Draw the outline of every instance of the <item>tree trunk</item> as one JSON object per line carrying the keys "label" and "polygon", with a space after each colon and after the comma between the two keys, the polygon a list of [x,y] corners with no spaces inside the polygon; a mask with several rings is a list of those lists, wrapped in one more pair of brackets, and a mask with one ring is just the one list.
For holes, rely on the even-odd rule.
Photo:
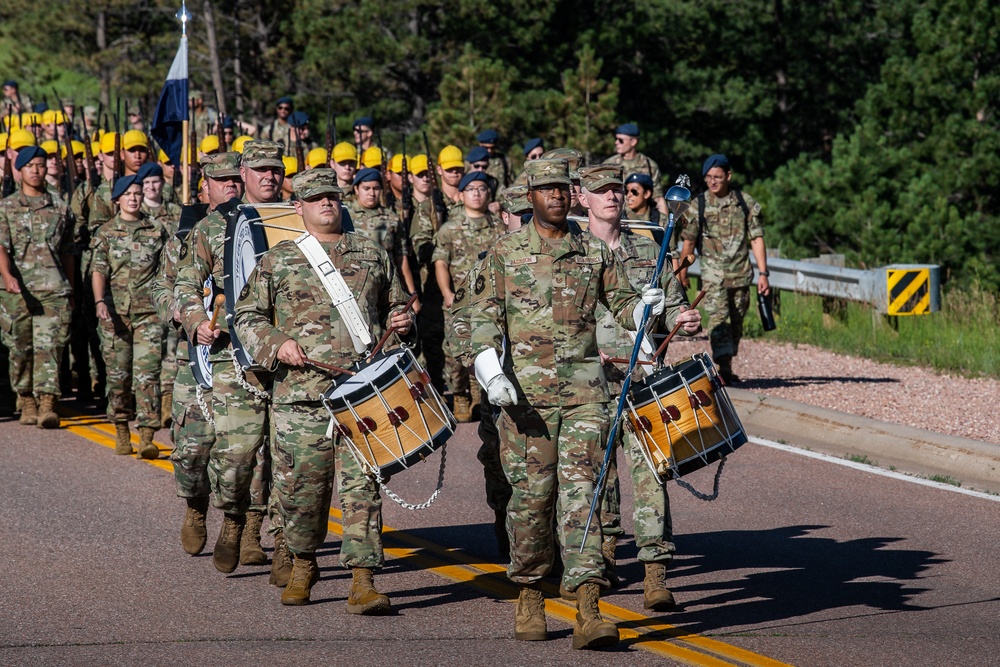
{"label": "tree trunk", "polygon": [[213,84],[215,90],[219,113],[228,115],[217,42],[213,8],[210,0],[204,0],[203,5],[207,41]]}
{"label": "tree trunk", "polygon": [[103,59],[104,52],[107,48],[106,15],[104,11],[97,12],[96,41],[99,52],[100,64],[99,71],[100,101],[105,109],[110,109],[110,76],[109,69]]}

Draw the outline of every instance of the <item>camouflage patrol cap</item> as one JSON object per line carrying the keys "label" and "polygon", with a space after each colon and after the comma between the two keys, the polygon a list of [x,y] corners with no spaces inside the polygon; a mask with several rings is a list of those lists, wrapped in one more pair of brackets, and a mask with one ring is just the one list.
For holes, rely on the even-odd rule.
{"label": "camouflage patrol cap", "polygon": [[545,157],[525,163],[524,167],[527,177],[529,188],[553,184],[572,185],[569,173],[568,162],[564,159],[546,159]]}
{"label": "camouflage patrol cap", "polygon": [[503,209],[508,213],[516,215],[531,211],[533,209],[527,200],[528,186],[516,185],[504,189],[499,195],[499,200]]}
{"label": "camouflage patrol cap", "polygon": [[568,164],[571,179],[575,181],[579,181],[579,174],[578,169],[583,159],[583,153],[573,148],[554,148],[542,154],[541,159],[564,159]]}
{"label": "camouflage patrol cap", "polygon": [[580,174],[580,183],[583,187],[592,192],[607,185],[623,186],[623,168],[621,165],[604,163],[581,168],[579,172]]}
{"label": "camouflage patrol cap", "polygon": [[295,175],[292,179],[292,185],[295,195],[301,200],[306,200],[322,194],[330,194],[339,197],[343,195],[343,191],[337,184],[336,172],[328,168],[314,168]]}
{"label": "camouflage patrol cap", "polygon": [[203,173],[207,178],[214,179],[220,179],[240,176],[239,168],[241,163],[241,156],[239,152],[231,152],[210,154],[203,157],[200,162]]}
{"label": "camouflage patrol cap", "polygon": [[285,166],[282,160],[283,152],[281,144],[272,141],[262,140],[247,141],[243,146],[242,161],[242,165],[249,168],[254,169],[265,167],[271,167],[284,168]]}

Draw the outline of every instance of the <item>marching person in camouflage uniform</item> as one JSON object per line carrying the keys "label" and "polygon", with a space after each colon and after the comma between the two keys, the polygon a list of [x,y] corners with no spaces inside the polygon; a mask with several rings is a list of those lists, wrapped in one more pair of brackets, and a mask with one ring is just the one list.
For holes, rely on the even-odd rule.
{"label": "marching person in camouflage uniform", "polygon": [[399,274],[406,288],[412,293],[416,291],[416,283],[410,270],[409,259],[409,242],[398,215],[381,205],[383,186],[379,169],[372,167],[367,167],[357,172],[353,182],[353,190],[356,200],[347,208],[355,231],[378,243],[396,263]]}
{"label": "marching person in camouflage uniform", "polygon": [[262,128],[260,138],[280,144],[284,152],[289,152],[293,145],[291,141],[291,125],[290,118],[294,109],[293,97],[283,96],[276,101],[275,108],[275,118],[267,125]]}
{"label": "marching person in camouflage uniform", "polygon": [[116,454],[132,454],[128,422],[132,414],[131,402],[135,400],[135,416],[140,434],[139,456],[146,459],[158,459],[159,450],[152,440],[161,423],[159,375],[160,377],[164,329],[152,297],[151,286],[156,277],[161,253],[169,235],[161,223],[142,214],[142,186],[136,176],[125,176],[116,181],[111,200],[119,205],[119,214],[99,228],[95,237],[92,264],[92,283],[104,359],[107,367],[107,417],[116,427]]}
{"label": "marching person in camouflage uniform", "polygon": [[[623,441],[634,490],[633,521],[640,562],[645,566],[644,605],[646,609],[664,610],[674,607],[674,597],[665,585],[665,571],[675,550],[667,492],[664,483],[647,464],[637,439],[626,429],[620,428],[618,432]],[[588,232],[606,243],[622,266],[632,286],[639,291],[650,284],[661,247],[649,238],[621,230],[620,219],[624,201],[622,171],[619,165],[602,164],[581,169],[582,196],[589,216]],[[630,359],[635,339],[616,323],[610,311],[599,305],[597,312],[597,341],[613,405],[618,401],[626,369],[608,360],[612,358]],[[677,323],[681,323],[680,335],[692,335],[700,330],[700,312],[688,308],[686,294],[670,271],[668,262],[658,284],[666,293],[665,314],[653,323],[651,330],[661,329],[670,330]],[[603,548],[610,575],[614,568],[617,537],[623,533],[620,524],[620,494],[617,475],[617,458],[614,452],[610,460],[602,516]],[[641,367],[637,367],[632,380],[641,379]]]}
{"label": "marching person in camouflage uniform", "polygon": [[[283,605],[308,604],[312,587],[319,577],[315,556],[325,539],[335,474],[342,507],[344,530],[340,564],[351,569],[353,580],[347,603],[348,614],[385,614],[391,609],[389,599],[374,588],[372,570],[382,568],[384,558],[381,541],[381,500],[375,480],[363,469],[342,436],[330,437],[330,416],[319,399],[331,385],[330,373],[309,364],[313,360],[346,368],[365,359],[365,353],[356,353],[349,330],[321,280],[297,244],[283,241],[265,254],[250,277],[238,303],[234,326],[259,364],[275,372],[273,403],[275,476],[273,490],[276,508],[282,517],[287,545],[294,558],[292,575],[280,598]],[[412,327],[412,315],[401,312],[407,298],[396,275],[395,265],[382,247],[360,234],[342,232],[339,188],[333,170],[317,169],[295,176],[296,211],[302,216],[307,231],[317,240],[354,295],[375,341],[389,325],[402,335]]]}
{"label": "marching person in camouflage uniform", "polygon": [[[209,346],[212,366],[212,411],[215,422],[216,438],[210,452],[208,473],[215,507],[223,511],[225,515],[213,552],[213,563],[220,572],[231,573],[240,564],[266,564],[267,560],[260,546],[260,532],[267,507],[267,491],[271,477],[266,467],[271,463],[264,443],[268,432],[268,390],[271,379],[267,371],[243,371],[234,364],[233,350],[226,320],[221,316],[213,329],[203,301],[206,282],[210,281],[218,291],[224,287],[224,262],[227,218],[217,209],[195,225],[179,252],[180,262],[174,289],[183,326],[190,341]],[[244,144],[240,169],[245,191],[242,201],[249,204],[273,203],[279,200],[284,174],[281,146],[275,142],[260,140]],[[287,583],[291,567],[280,524],[272,513],[270,530],[274,535],[275,545],[270,582],[281,587]]]}
{"label": "marching person in camouflage uniform", "polygon": [[0,293],[0,338],[9,351],[11,386],[21,398],[20,424],[57,429],[61,423],[54,406],[60,394],[59,366],[69,335],[73,293],[70,276],[74,276],[73,238],[75,219],[63,202],[45,190],[46,153],[38,147],[30,146],[21,149],[13,166],[20,173],[21,189],[0,201],[0,274],[5,292]]}
{"label": "marching person in camouflage uniform", "polygon": [[[181,529],[181,547],[192,556],[201,553],[207,541],[206,520],[210,491],[208,476],[209,451],[216,438],[211,414],[204,412],[212,402],[211,388],[201,390],[201,398],[191,366],[191,355],[197,352],[185,336],[181,336],[176,351],[177,373],[172,386],[172,424],[171,435],[175,450],[170,454],[178,496],[185,499],[187,507]],[[242,196],[242,182],[239,171],[240,153],[231,152],[209,156],[201,161],[211,211],[234,197]],[[175,232],[165,248],[158,278],[153,288],[153,295],[162,319],[173,332],[181,329],[180,313],[173,293],[179,256],[185,237]]]}
{"label": "marching person in camouflage uniform", "polygon": [[353,180],[358,168],[358,155],[356,147],[348,142],[340,142],[334,146],[330,158],[329,165],[337,173],[338,185],[344,192],[343,203],[352,202],[354,198],[353,189]]}
{"label": "marching person in camouflage uniform", "polygon": [[571,189],[571,202],[569,215],[580,216],[585,216],[586,212],[583,207],[580,201],[580,180],[579,169],[584,159],[583,153],[576,149],[570,148],[556,148],[545,152],[541,157],[544,159],[562,159],[567,161],[572,184]]}
{"label": "marching person in camouflage uniform", "polygon": [[458,185],[466,171],[464,158],[461,149],[453,145],[447,145],[439,153],[436,168],[441,179],[440,191],[446,207],[461,206]]}
{"label": "marching person in camouflage uniform", "polygon": [[487,249],[503,232],[502,224],[488,210],[490,198],[487,173],[480,171],[471,171],[464,176],[459,185],[463,206],[462,215],[453,217],[437,233],[434,252],[432,258],[438,286],[442,294],[445,313],[445,365],[448,385],[453,394],[455,418],[460,422],[468,422],[472,419],[471,409],[472,403],[478,403],[478,396],[471,402],[469,368],[457,361],[460,347],[450,334],[455,330],[451,314],[457,287],[465,281],[478,258],[479,253]]}
{"label": "marching person in camouflage uniform", "polygon": [[[545,151],[543,138],[537,137],[526,141],[523,147],[524,161],[526,163],[532,160],[542,157]],[[527,186],[527,174],[523,167],[521,171],[515,180],[513,185],[522,186]]]}
{"label": "marching person in camouflage uniform", "polygon": [[[706,294],[703,302],[706,314],[713,359],[719,368],[719,373],[727,384],[736,384],[740,378],[732,371],[732,359],[737,356],[743,332],[743,323],[750,304],[750,285],[754,277],[749,255],[753,254],[759,273],[757,287],[759,294],[768,295],[770,290],[760,204],[747,194],[730,186],[731,172],[729,161],[723,154],[713,154],[703,163],[703,173],[708,191],[701,194],[684,215],[681,236],[683,242],[682,255],[687,255],[697,248],[701,256],[701,278]],[[683,270],[680,276],[682,284],[688,286],[687,271]]]}
{"label": "marching person in camouflage uniform", "polygon": [[644,173],[650,176],[653,184],[653,199],[657,208],[663,215],[667,214],[666,204],[663,197],[662,178],[660,169],[656,162],[637,150],[640,134],[639,126],[634,123],[626,123],[617,127],[615,131],[615,154],[605,159],[605,163],[621,165],[625,174]]}
{"label": "marching person in camouflage uniform", "polygon": [[[591,530],[584,541],[585,526],[600,470],[609,421],[607,383],[598,356],[595,320],[597,303],[604,303],[623,327],[634,328],[634,312],[648,302],[656,316],[664,311],[663,289],[647,287],[640,299],[604,242],[567,224],[571,184],[567,161],[541,159],[528,163],[529,199],[533,208],[532,223],[498,240],[490,249],[472,283],[474,296],[483,298],[472,311],[472,347],[477,378],[488,394],[489,402],[503,409],[498,422],[504,471],[514,490],[506,514],[512,553],[507,575],[522,587],[515,614],[515,639],[540,641],[547,637],[543,597],[537,582],[551,570],[555,554],[553,525],[563,526],[563,587],[578,594],[573,647],[594,648],[616,644],[619,637],[615,625],[602,619],[598,607],[601,586],[607,586],[599,530]],[[554,516],[558,496],[561,516]]]}

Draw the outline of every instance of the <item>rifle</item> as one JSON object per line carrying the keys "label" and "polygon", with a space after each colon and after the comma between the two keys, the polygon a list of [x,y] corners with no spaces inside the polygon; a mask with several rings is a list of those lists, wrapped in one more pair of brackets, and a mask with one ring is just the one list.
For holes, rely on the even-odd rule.
{"label": "rifle", "polygon": [[402,185],[401,188],[401,208],[403,221],[408,237],[414,211],[411,188],[408,180],[409,174],[406,153],[406,135],[402,132],[402,151],[401,174]]}
{"label": "rifle", "polygon": [[327,154],[327,162],[332,161],[333,151],[333,147],[335,144],[335,136],[336,132],[335,123],[335,118],[332,111],[332,95],[327,95],[327,122],[326,129],[325,146]]}
{"label": "rifle", "polygon": [[10,156],[10,135],[13,131],[12,124],[13,106],[8,103],[8,121],[7,125],[8,131],[6,140],[2,187],[2,197],[6,197],[14,193],[13,165]]}
{"label": "rifle", "polygon": [[115,129],[114,155],[112,187],[117,180],[123,176],[122,169],[123,168],[121,156],[122,143],[121,124],[121,99],[117,98],[117,107],[114,119]]}
{"label": "rifle", "polygon": [[436,233],[440,229],[441,223],[438,213],[436,197],[441,198],[438,176],[432,156],[426,131],[422,132],[425,149],[427,155],[428,169],[432,175],[431,205],[430,210],[430,215],[433,228]]}
{"label": "rifle", "polygon": [[305,162],[304,151],[301,139],[301,126],[292,127],[295,133],[295,154],[297,166],[297,173],[301,173],[305,168],[306,164]]}
{"label": "rifle", "polygon": [[377,147],[378,147],[380,159],[380,163],[379,167],[382,187],[380,198],[381,206],[385,207],[387,200],[387,190],[389,190],[387,174],[387,162],[385,158],[385,154],[381,140],[381,133],[379,129],[376,134]]}
{"label": "rifle", "polygon": [[220,148],[218,152],[228,152],[228,145],[225,138],[224,125],[225,115],[220,112],[219,111],[217,119],[217,136]]}
{"label": "rifle", "polygon": [[101,178],[97,168],[92,150],[92,137],[87,134],[85,120],[83,123],[83,135],[84,153],[87,173],[91,187],[95,189],[100,185]]}

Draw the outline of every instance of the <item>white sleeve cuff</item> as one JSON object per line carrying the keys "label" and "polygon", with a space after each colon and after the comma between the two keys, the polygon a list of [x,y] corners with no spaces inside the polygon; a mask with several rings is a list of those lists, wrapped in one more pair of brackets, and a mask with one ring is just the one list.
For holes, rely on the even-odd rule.
{"label": "white sleeve cuff", "polygon": [[476,379],[485,390],[491,379],[503,374],[503,370],[496,350],[492,348],[488,348],[475,357],[474,367]]}

